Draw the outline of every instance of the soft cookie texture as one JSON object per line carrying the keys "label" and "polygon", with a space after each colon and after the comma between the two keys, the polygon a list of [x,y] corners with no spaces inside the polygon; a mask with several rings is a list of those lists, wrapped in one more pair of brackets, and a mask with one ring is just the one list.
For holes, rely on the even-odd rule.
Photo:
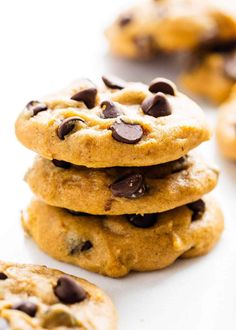
{"label": "soft cookie texture", "polygon": [[64,330],[68,329],[81,330],[116,330],[116,313],[113,304],[103,291],[85,280],[42,266],[25,265],[0,262],[0,330],[45,330],[49,329],[56,330]]}
{"label": "soft cookie texture", "polygon": [[188,258],[203,255],[213,248],[219,239],[223,229],[223,217],[217,202],[207,195],[203,200],[162,213],[142,216],[138,215],[128,216],[94,216],[73,214],[64,209],[49,206],[38,200],[33,201],[22,216],[23,225],[26,231],[35,241],[41,249],[58,260],[74,264],[91,271],[114,277],[124,276],[131,271],[149,271],[164,268],[171,264],[179,257]]}
{"label": "soft cookie texture", "polygon": [[226,100],[229,96],[232,90],[233,85],[236,83],[236,36],[235,40],[232,44],[235,50],[227,51],[227,46],[222,46],[223,50],[219,49],[219,52],[214,52],[206,53],[203,55],[199,55],[197,60],[187,72],[185,72],[181,78],[182,85],[187,89],[192,92],[205,98],[215,103],[220,103]]}
{"label": "soft cookie texture", "polygon": [[107,29],[106,33],[111,51],[113,54],[129,58],[148,58],[162,52],[166,52],[193,51],[212,42],[216,43],[230,40],[236,36],[236,13],[228,7],[226,2],[220,4],[220,1],[200,0],[148,0],[128,10],[119,16],[113,24]]}
{"label": "soft cookie texture", "polygon": [[216,185],[218,177],[218,170],[213,166],[206,164],[197,153],[193,153],[178,160],[167,163],[149,167],[135,168],[123,168],[89,169],[85,167],[74,166],[65,162],[51,161],[38,157],[31,168],[27,173],[25,178],[34,194],[48,204],[55,206],[92,214],[117,215],[122,214],[163,212],[191,202],[198,199],[203,195],[212,190]]}
{"label": "soft cookie texture", "polygon": [[236,159],[236,84],[229,100],[224,104],[221,107],[218,114],[217,123],[216,133],[218,145],[222,153],[225,157],[235,161]]}
{"label": "soft cookie texture", "polygon": [[209,139],[210,134],[204,115],[199,107],[191,100],[176,90],[173,83],[164,79],[156,79],[148,85],[137,83],[128,83],[114,77],[103,77],[104,86],[98,89],[90,80],[81,80],[56,95],[37,101],[30,101],[16,122],[16,134],[19,140],[27,147],[40,154],[43,158],[62,160],[78,165],[83,165],[89,167],[139,166],[155,165],[180,158],[204,141]]}

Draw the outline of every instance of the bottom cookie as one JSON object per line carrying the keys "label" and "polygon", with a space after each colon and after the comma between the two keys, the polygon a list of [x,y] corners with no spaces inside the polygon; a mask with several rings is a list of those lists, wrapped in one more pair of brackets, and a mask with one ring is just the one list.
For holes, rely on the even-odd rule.
{"label": "bottom cookie", "polygon": [[164,268],[171,264],[179,257],[188,258],[203,255],[213,248],[221,235],[224,225],[223,216],[215,200],[207,195],[203,200],[162,213],[156,214],[121,216],[92,216],[50,206],[38,200],[32,201],[26,212],[22,216],[22,222],[26,231],[34,239],[41,249],[58,260],[74,264],[91,271],[96,272],[112,277],[121,277],[132,271],[149,271]]}
{"label": "bottom cookie", "polygon": [[0,261],[0,330],[30,330],[59,329],[64,330],[68,329],[105,330],[116,330],[116,314],[113,304],[103,291],[87,281],[44,266],[39,266],[5,263]]}

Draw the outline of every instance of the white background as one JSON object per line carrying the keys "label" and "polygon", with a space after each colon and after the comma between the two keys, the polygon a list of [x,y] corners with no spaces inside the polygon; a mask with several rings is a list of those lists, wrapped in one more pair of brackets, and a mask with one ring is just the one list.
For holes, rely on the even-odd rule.
{"label": "white background", "polygon": [[[81,76],[97,80],[102,73],[112,72],[126,79],[149,81],[156,76],[163,75],[173,78],[180,67],[178,62],[168,63],[163,60],[146,63],[133,63],[109,57],[107,53],[106,43],[103,37],[103,30],[108,23],[121,8],[134,1],[116,0],[111,1],[99,0],[42,0],[38,1],[26,0],[9,0],[0,2],[0,95],[1,99],[0,120],[0,198],[1,204],[0,259],[11,261],[45,264],[88,279],[106,290],[115,302],[119,315],[119,329],[126,330],[224,330],[236,329],[236,315],[235,311],[236,299],[236,210],[235,199],[236,165],[221,158],[213,141],[205,144],[202,148],[204,154],[212,160],[216,161],[223,171],[216,193],[225,213],[226,227],[222,240],[210,255],[187,261],[179,261],[165,270],[142,274],[132,274],[123,279],[110,279],[72,266],[57,262],[43,253],[28,239],[24,237],[20,224],[20,211],[30,198],[30,193],[22,178],[34,155],[18,143],[14,135],[14,121],[26,102],[58,89]],[[208,118],[214,127],[216,109],[206,109]]]}

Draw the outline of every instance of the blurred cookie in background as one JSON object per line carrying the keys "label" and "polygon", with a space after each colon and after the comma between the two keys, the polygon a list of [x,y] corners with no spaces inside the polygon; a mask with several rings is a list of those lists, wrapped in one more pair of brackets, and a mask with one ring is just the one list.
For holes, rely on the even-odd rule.
{"label": "blurred cookie in background", "polygon": [[228,101],[223,104],[220,108],[218,115],[216,132],[218,145],[223,155],[227,158],[232,160],[236,160],[236,84],[235,84],[231,95]]}
{"label": "blurred cookie in background", "polygon": [[236,83],[236,38],[235,41],[224,45],[216,45],[212,48],[213,52],[202,52],[195,56],[188,70],[181,76],[181,83],[185,89],[214,103],[218,104],[226,100],[229,96],[232,90],[233,85]]}
{"label": "blurred cookie in background", "polygon": [[136,59],[145,58],[149,58],[156,55],[161,52],[167,53],[186,52],[192,52],[197,50],[203,45],[207,45],[212,42],[216,43],[227,42],[236,37],[236,14],[219,1],[217,4],[212,1],[194,0],[150,0],[139,4],[123,13],[121,13],[111,26],[107,29],[106,34],[108,40],[111,53],[123,57]]}

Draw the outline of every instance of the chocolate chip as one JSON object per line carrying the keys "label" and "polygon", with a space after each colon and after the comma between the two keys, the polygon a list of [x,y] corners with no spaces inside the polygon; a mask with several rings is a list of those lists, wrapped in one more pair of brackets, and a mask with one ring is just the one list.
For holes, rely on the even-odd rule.
{"label": "chocolate chip", "polygon": [[65,161],[53,159],[52,162],[56,167],[59,167],[64,169],[68,169],[73,165],[70,163]]}
{"label": "chocolate chip", "polygon": [[120,90],[125,88],[127,84],[125,81],[115,76],[111,75],[106,75],[108,76],[102,76],[102,79],[104,83],[108,88],[113,89],[120,89]]}
{"label": "chocolate chip", "polygon": [[236,81],[236,52],[230,55],[226,56],[225,57],[225,65],[224,67],[226,75],[231,79],[235,81]]}
{"label": "chocolate chip", "polygon": [[194,221],[200,219],[204,213],[206,208],[205,203],[202,199],[200,199],[196,201],[191,203],[187,204],[188,208],[193,211],[192,217],[192,221]]}
{"label": "chocolate chip", "polygon": [[85,121],[78,117],[71,117],[64,119],[57,129],[57,133],[58,137],[62,140],[64,140],[65,136],[71,132],[74,128],[75,126],[75,122],[78,121],[84,122]]}
{"label": "chocolate chip", "polygon": [[142,197],[144,195],[147,190],[142,174],[130,174],[119,179],[113,183],[109,187],[112,192],[113,195],[117,197],[136,198]]}
{"label": "chocolate chip", "polygon": [[155,93],[161,92],[165,94],[168,94],[174,96],[175,94],[175,85],[170,81],[166,79],[162,78],[157,78],[153,80],[152,81],[149,86],[149,90],[150,92]]}
{"label": "chocolate chip", "polygon": [[132,14],[128,13],[123,15],[122,15],[119,20],[118,22],[120,27],[122,27],[126,26],[131,23],[133,16],[132,18]]}
{"label": "chocolate chip", "polygon": [[122,113],[116,106],[113,102],[109,101],[104,101],[101,103],[101,107],[103,110],[103,114],[104,118],[115,118],[121,115],[122,115]]}
{"label": "chocolate chip", "polygon": [[8,277],[5,273],[1,272],[0,273],[0,280],[4,280],[8,278]]}
{"label": "chocolate chip", "polygon": [[153,96],[147,97],[142,103],[141,107],[143,111],[146,115],[148,115],[152,116],[156,118],[158,117],[167,116],[171,114],[171,109],[167,99],[165,95],[164,94],[159,92]]}
{"label": "chocolate chip", "polygon": [[231,52],[235,50],[236,46],[236,39],[231,39],[227,41],[226,40],[222,41],[220,41],[214,38],[209,39],[202,43],[200,48],[198,51],[205,53],[214,53],[212,52],[222,53]]}
{"label": "chocolate chip", "polygon": [[87,251],[90,250],[93,246],[93,244],[88,240],[84,242],[81,248],[81,252]]}
{"label": "chocolate chip", "polygon": [[78,244],[74,244],[74,245],[70,250],[70,255],[74,255],[78,253],[83,252],[90,250],[93,246],[93,244],[88,240],[86,241],[85,241],[81,243],[81,242]]}
{"label": "chocolate chip", "polygon": [[148,214],[142,215],[134,214],[132,215],[127,215],[128,221],[133,225],[136,227],[143,228],[147,228],[151,227],[156,223],[157,219],[157,214]]}
{"label": "chocolate chip", "polygon": [[18,303],[12,306],[12,309],[17,310],[18,310],[25,313],[30,316],[33,317],[35,316],[38,308],[36,304],[28,301],[24,301],[19,303]]}
{"label": "chocolate chip", "polygon": [[30,101],[26,106],[27,110],[31,112],[31,115],[32,117],[37,115],[40,112],[48,110],[48,109],[47,105],[38,101]]}
{"label": "chocolate chip", "polygon": [[112,130],[112,137],[119,142],[121,142],[129,144],[135,144],[139,142],[143,136],[143,131],[142,127],[138,124],[129,124],[122,121],[118,122],[116,122],[112,125],[110,129]]}
{"label": "chocolate chip", "polygon": [[87,295],[85,291],[81,286],[76,283],[76,281],[69,277],[64,275],[65,276],[62,276],[58,279],[57,284],[54,288],[54,293],[61,302],[67,304],[72,304],[80,302],[86,299]]}
{"label": "chocolate chip", "polygon": [[80,91],[71,97],[71,99],[76,101],[80,101],[84,102],[86,106],[90,109],[94,107],[95,107],[95,102],[97,93],[97,89],[92,87],[91,88],[87,88],[83,90]]}
{"label": "chocolate chip", "polygon": [[9,330],[10,328],[9,324],[8,323],[4,318],[0,318],[0,330],[7,330],[8,329]]}

